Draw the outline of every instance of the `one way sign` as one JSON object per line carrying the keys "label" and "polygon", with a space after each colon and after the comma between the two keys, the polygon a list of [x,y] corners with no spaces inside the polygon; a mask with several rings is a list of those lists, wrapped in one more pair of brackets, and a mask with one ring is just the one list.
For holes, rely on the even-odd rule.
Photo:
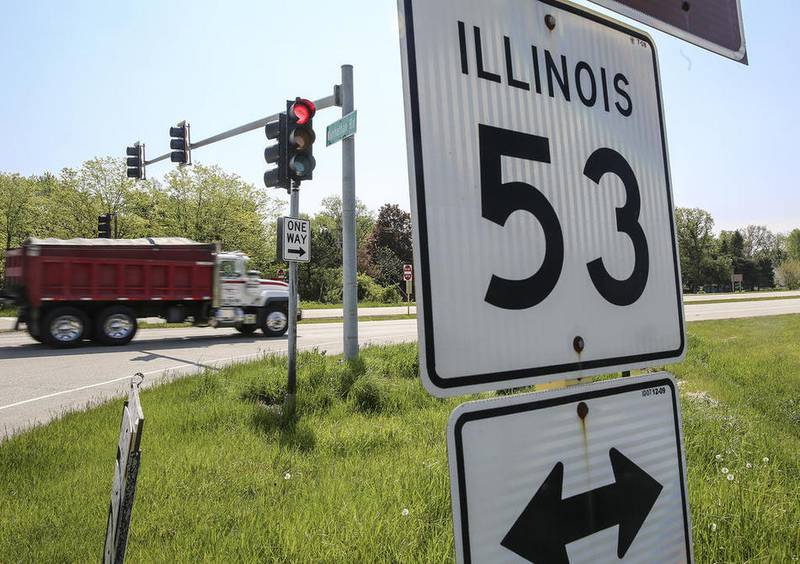
{"label": "one way sign", "polygon": [[311,237],[310,222],[307,220],[289,217],[281,217],[278,221],[278,256],[285,262],[310,262],[311,256]]}
{"label": "one way sign", "polygon": [[452,413],[447,434],[457,558],[459,562],[533,562],[537,564],[564,564],[610,562],[664,563],[693,562],[677,389],[673,376],[663,372],[640,377],[613,380],[561,390],[462,404]]}

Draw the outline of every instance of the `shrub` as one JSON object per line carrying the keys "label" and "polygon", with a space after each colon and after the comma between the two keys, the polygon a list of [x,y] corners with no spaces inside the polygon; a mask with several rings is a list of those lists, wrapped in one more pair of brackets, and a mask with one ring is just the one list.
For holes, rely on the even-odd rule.
{"label": "shrub", "polygon": [[777,269],[777,279],[779,284],[791,290],[795,290],[800,289],[800,260],[791,259],[782,263]]}
{"label": "shrub", "polygon": [[378,300],[382,303],[394,303],[402,301],[402,296],[400,292],[396,286],[392,285],[391,286],[387,286],[381,289]]}

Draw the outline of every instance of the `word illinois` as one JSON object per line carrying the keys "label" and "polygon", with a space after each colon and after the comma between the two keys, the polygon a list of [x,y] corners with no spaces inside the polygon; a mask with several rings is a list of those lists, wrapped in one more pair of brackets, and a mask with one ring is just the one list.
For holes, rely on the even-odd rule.
{"label": "word illinois", "polygon": [[[604,67],[600,67],[599,78],[595,70],[586,62],[581,60],[571,66],[564,55],[554,57],[548,49],[539,50],[534,44],[530,46],[533,87],[537,94],[545,93],[553,99],[558,91],[567,102],[573,101],[573,89],[581,103],[588,107],[593,107],[597,104],[602,104],[603,109],[609,113],[613,107],[621,116],[628,117],[633,113],[633,102],[625,87],[629,86],[629,81],[623,73],[617,72],[609,80],[609,74]],[[531,85],[512,64],[512,46],[509,36],[504,36],[505,81],[508,86],[527,91],[531,91]],[[475,60],[475,72],[479,78],[502,84],[502,76],[486,68],[483,57],[483,46],[480,27],[473,26],[473,37]],[[458,20],[458,31],[462,74],[470,75],[470,64],[467,47],[467,36],[465,23]]]}

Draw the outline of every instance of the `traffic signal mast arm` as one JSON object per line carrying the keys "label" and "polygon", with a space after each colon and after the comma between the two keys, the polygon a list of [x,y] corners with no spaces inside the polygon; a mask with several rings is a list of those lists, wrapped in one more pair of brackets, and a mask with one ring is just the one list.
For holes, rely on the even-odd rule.
{"label": "traffic signal mast arm", "polygon": [[[281,113],[277,113],[248,123],[190,144],[189,150],[194,150],[216,142],[220,141],[251,131],[265,127],[267,123],[276,121]],[[314,105],[318,111],[324,109],[342,105],[337,93],[321,98],[313,102]],[[153,164],[161,161],[170,159],[172,150],[145,162],[145,165]],[[335,88],[335,92],[338,92],[338,84]]]}

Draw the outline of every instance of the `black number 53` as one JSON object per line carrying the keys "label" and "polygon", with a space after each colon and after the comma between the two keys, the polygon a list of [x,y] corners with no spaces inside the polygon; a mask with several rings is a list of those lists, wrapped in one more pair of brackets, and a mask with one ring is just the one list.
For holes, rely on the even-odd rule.
{"label": "black number 53", "polygon": [[[502,182],[501,163],[504,156],[546,163],[550,163],[549,139],[545,137],[479,124],[480,179],[482,216],[502,227],[513,212],[521,210],[531,213],[541,225],[545,236],[545,256],[539,270],[525,279],[511,280],[492,274],[484,301],[500,308],[514,310],[530,308],[542,302],[556,286],[563,266],[564,254],[563,230],[553,206],[537,188],[524,182]],[[609,148],[601,148],[594,151],[586,161],[583,174],[597,184],[606,173],[614,174],[622,181],[626,194],[625,206],[616,209],[616,226],[618,231],[627,235],[633,244],[635,263],[631,275],[622,281],[609,274],[601,256],[587,263],[588,274],[594,286],[603,298],[614,305],[623,306],[634,304],[644,292],[649,272],[649,255],[646,237],[639,221],[641,200],[638,183],[630,165],[620,153]]]}

